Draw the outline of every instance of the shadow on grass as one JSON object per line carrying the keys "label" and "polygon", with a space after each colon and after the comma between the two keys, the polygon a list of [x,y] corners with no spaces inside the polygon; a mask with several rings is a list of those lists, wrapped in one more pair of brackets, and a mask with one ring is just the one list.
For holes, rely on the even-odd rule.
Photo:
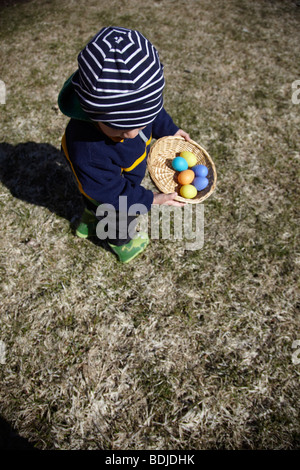
{"label": "shadow on grass", "polygon": [[0,450],[37,450],[28,440],[20,436],[10,425],[5,419],[0,416]]}
{"label": "shadow on grass", "polygon": [[65,158],[59,150],[50,144],[42,143],[26,142],[28,143],[21,143],[15,146],[7,143],[0,143],[0,178],[2,182],[9,190],[13,196],[29,203],[42,206],[47,208],[52,212],[72,222],[72,219],[80,217],[83,209],[83,202]]}
{"label": "shadow on grass", "polygon": [[[84,202],[76,184],[75,179],[66,159],[62,152],[50,144],[44,143],[26,142],[14,146],[5,142],[0,144],[0,180],[9,190],[14,197],[32,204],[46,207],[48,210],[69,221],[71,229],[74,235],[84,209]],[[95,236],[88,239],[91,243],[112,252],[105,240],[101,240]]]}

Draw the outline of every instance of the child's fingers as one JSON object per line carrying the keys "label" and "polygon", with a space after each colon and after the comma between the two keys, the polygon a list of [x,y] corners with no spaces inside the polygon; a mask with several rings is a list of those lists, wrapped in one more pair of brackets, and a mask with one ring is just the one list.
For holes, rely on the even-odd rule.
{"label": "child's fingers", "polygon": [[159,194],[154,194],[154,197],[153,204],[163,204],[177,206],[182,206],[186,204],[178,201],[175,201],[175,198],[179,195],[175,192],[172,193],[166,194],[161,193]]}
{"label": "child's fingers", "polygon": [[185,202],[181,202],[172,200],[166,203],[166,205],[181,207],[187,204],[183,203]]}
{"label": "child's fingers", "polygon": [[191,139],[188,133],[182,129],[179,129],[175,134],[175,136],[179,136],[183,137],[186,141],[190,141]]}
{"label": "child's fingers", "polygon": [[179,195],[175,192],[173,193],[167,194],[168,198],[166,202],[166,204],[174,206],[182,206],[186,204],[175,200],[175,198]]}

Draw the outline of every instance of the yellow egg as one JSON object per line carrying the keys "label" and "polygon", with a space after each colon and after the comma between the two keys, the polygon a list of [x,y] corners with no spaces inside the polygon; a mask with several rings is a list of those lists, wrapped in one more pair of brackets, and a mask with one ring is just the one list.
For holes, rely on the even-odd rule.
{"label": "yellow egg", "polygon": [[191,199],[195,197],[197,194],[197,190],[193,185],[189,184],[187,185],[183,185],[180,189],[180,195],[185,198],[187,199]]}
{"label": "yellow egg", "polygon": [[197,163],[197,159],[194,153],[193,153],[189,151],[182,151],[180,154],[180,156],[186,160],[188,164],[189,167],[192,167],[196,165]]}

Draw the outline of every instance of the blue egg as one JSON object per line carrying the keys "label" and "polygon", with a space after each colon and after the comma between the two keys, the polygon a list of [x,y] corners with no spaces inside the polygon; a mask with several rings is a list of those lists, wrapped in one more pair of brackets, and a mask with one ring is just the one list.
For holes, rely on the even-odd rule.
{"label": "blue egg", "polygon": [[197,191],[200,191],[206,188],[209,182],[207,178],[206,177],[196,176],[192,184],[196,187]]}
{"label": "blue egg", "polygon": [[175,157],[172,162],[172,166],[175,171],[180,171],[180,172],[185,170],[188,169],[188,162],[182,157]]}
{"label": "blue egg", "polygon": [[200,164],[195,166],[192,169],[197,177],[206,177],[208,173],[208,168],[205,166]]}

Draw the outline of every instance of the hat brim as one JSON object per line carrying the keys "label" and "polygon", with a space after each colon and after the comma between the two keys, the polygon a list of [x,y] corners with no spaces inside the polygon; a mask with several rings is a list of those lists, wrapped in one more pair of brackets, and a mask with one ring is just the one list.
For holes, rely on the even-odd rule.
{"label": "hat brim", "polygon": [[79,100],[72,83],[72,80],[74,76],[78,71],[70,76],[66,81],[63,86],[59,94],[58,99],[58,105],[62,113],[68,117],[76,119],[90,122],[91,120],[87,114],[82,108]]}

